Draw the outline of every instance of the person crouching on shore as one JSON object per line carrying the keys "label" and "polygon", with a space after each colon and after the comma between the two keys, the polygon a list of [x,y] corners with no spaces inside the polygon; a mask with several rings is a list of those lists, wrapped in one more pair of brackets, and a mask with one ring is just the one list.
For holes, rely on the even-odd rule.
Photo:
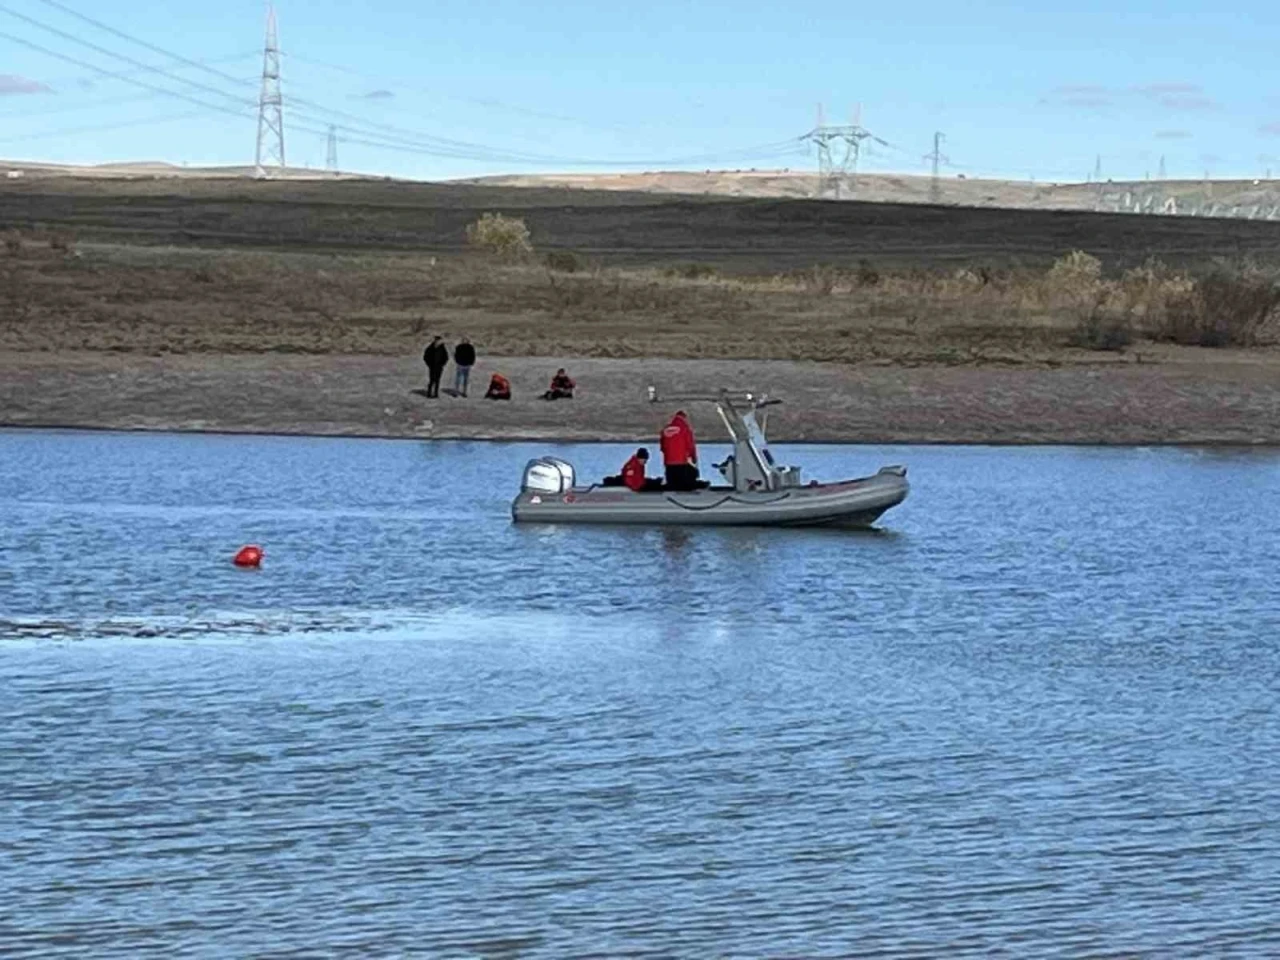
{"label": "person crouching on shore", "polygon": [[568,376],[564,368],[560,368],[552,378],[549,389],[543,395],[544,400],[552,400],[564,398],[570,399],[574,397],[575,382]]}

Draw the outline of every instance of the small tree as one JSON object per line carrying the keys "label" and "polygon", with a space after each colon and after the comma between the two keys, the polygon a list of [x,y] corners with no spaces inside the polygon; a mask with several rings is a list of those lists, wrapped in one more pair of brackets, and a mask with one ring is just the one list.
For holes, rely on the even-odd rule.
{"label": "small tree", "polygon": [[468,225],[466,229],[467,242],[477,249],[509,261],[518,261],[533,253],[529,230],[523,220],[494,213],[484,213],[479,220]]}

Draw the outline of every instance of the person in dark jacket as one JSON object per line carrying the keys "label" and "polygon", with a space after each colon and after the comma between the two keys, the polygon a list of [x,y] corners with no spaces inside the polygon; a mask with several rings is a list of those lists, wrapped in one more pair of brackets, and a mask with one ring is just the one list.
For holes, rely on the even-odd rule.
{"label": "person in dark jacket", "polygon": [[449,351],[442,341],[440,336],[436,335],[424,350],[423,359],[428,371],[427,398],[434,398],[439,396],[439,384],[442,373],[449,360]]}
{"label": "person in dark jacket", "polygon": [[471,369],[476,362],[476,350],[467,337],[462,337],[454,352],[454,361],[456,366],[455,377],[455,395],[466,397]]}

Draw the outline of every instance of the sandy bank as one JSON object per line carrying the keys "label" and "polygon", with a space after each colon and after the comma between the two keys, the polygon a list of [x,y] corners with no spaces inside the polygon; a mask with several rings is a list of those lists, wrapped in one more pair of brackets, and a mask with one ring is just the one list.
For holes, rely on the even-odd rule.
{"label": "sandy bank", "polygon": [[[726,387],[765,390],[786,400],[771,416],[770,434],[777,441],[895,443],[1280,444],[1280,362],[1270,355],[1198,354],[1194,361],[1122,362],[1060,367],[884,367],[782,362],[584,359],[567,364],[581,387],[577,400],[547,403],[536,396],[557,364],[545,359],[487,358],[474,371],[472,398],[428,400],[410,391],[423,385],[423,368],[416,359],[360,355],[319,356],[198,354],[151,357],[131,354],[0,352],[0,425],[438,438],[651,441],[671,407],[645,402],[648,383],[670,393]],[[515,383],[516,399],[506,404],[478,398],[493,369],[504,371]],[[721,434],[711,410],[693,408],[695,424],[708,438]]]}

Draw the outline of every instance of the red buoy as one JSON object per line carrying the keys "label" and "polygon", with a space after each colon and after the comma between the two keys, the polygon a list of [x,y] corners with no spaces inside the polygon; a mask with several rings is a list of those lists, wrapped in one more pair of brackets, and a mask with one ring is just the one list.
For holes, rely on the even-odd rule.
{"label": "red buoy", "polygon": [[241,548],[236,554],[233,560],[234,564],[239,567],[258,567],[262,561],[263,555],[263,550],[259,547],[255,545],[248,545]]}

